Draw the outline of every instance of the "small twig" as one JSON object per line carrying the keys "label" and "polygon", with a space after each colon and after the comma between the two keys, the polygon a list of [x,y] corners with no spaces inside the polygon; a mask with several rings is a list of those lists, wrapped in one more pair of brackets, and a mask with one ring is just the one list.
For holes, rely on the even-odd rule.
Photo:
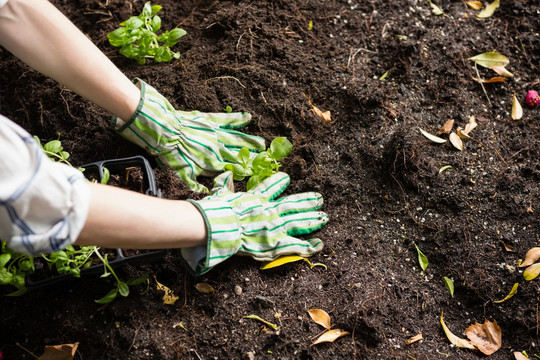
{"label": "small twig", "polygon": [[246,88],[246,86],[241,83],[240,80],[235,77],[231,76],[219,76],[221,77],[217,77],[209,79],[208,79],[204,82],[207,83],[211,81],[225,79],[231,79],[235,80],[244,88]]}
{"label": "small twig", "polygon": [[17,341],[16,345],[28,353],[32,356],[37,359],[39,357],[37,356],[29,350],[23,346],[18,342]]}
{"label": "small twig", "polygon": [[[485,88],[482,82],[480,82],[480,84],[482,88],[490,106],[491,107],[492,105],[490,101],[489,97]],[[477,64],[475,62],[475,68],[477,75],[478,78],[480,78],[480,75],[477,68]]]}
{"label": "small twig", "polygon": [[60,96],[63,100],[66,106],[68,114],[74,119],[76,118],[71,114],[68,102],[67,101],[62,94],[64,90],[62,89],[60,92]]}
{"label": "small twig", "polygon": [[142,324],[140,324],[135,331],[132,342],[127,351],[128,353],[131,350],[134,345],[135,341],[139,331],[142,326]]}

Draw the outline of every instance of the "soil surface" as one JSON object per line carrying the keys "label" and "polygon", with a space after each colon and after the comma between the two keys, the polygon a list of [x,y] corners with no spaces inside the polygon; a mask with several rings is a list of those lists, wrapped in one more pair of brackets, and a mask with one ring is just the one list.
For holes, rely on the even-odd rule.
{"label": "soil surface", "polygon": [[[527,109],[523,100],[528,89],[540,88],[540,4],[532,0],[505,0],[489,19],[477,19],[477,12],[460,1],[435,1],[445,13],[436,17],[427,0],[335,0],[215,1],[211,0],[160,1],[163,28],[183,27],[188,33],[175,48],[183,54],[178,61],[140,65],[119,55],[117,49],[109,45],[105,35],[142,8],[144,1],[56,0],[52,1],[131,78],[140,77],[158,89],[177,109],[219,112],[226,108],[253,113],[253,121],[244,131],[270,140],[283,135],[294,141],[294,153],[284,161],[283,169],[293,178],[287,192],[320,191],[331,221],[314,235],[323,239],[326,248],[312,260],[326,264],[326,269],[297,262],[271,270],[259,270],[260,264],[248,258],[234,257],[199,279],[189,276],[173,250],[156,263],[121,267],[118,274],[126,280],[149,272],[151,281],[148,291],[143,286],[105,307],[93,302],[112,287],[110,279],[84,278],[54,289],[35,291],[18,298],[1,297],[0,349],[6,359],[31,359],[42,353],[45,345],[80,342],[77,359],[476,359],[486,357],[479,352],[452,347],[438,322],[442,312],[447,326],[459,337],[474,322],[496,321],[502,331],[502,347],[489,359],[513,359],[512,352],[525,350],[531,357],[539,353],[539,280],[525,281],[518,262],[539,240],[540,144],[540,109]],[[5,51],[0,49],[0,111],[43,140],[60,139],[75,165],[145,153],[119,136],[109,127],[110,114],[24,65]],[[478,124],[460,152],[448,142],[438,145],[420,134],[419,127],[433,134],[450,118],[463,128],[473,115]],[[481,84],[473,79],[497,76],[492,70],[475,66],[468,58],[493,49],[509,58],[507,69],[515,75],[503,83]],[[333,326],[351,333],[331,343],[309,346],[322,329],[309,318],[308,309],[321,308],[330,314]],[[166,170],[154,169],[163,197],[174,199],[199,198]],[[153,277],[180,296],[174,305],[165,305]],[[523,118],[515,122],[510,115],[514,92],[523,105]],[[198,292],[194,286],[201,281],[211,284],[216,292],[209,294]],[[277,331],[245,316],[256,315],[280,326]],[[425,272],[420,269],[416,244],[430,262]],[[502,303],[493,302],[504,298],[515,283],[520,283],[516,296]],[[313,106],[331,113],[331,121],[325,121],[311,110]],[[454,298],[444,286],[443,277],[452,278],[455,288]],[[421,333],[424,340],[408,345],[407,339]]]}

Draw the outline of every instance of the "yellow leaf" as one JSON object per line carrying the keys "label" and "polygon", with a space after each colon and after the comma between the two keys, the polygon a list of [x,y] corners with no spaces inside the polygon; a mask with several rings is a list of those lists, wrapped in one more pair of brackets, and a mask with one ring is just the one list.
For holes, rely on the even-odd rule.
{"label": "yellow leaf", "polygon": [[445,122],[445,123],[438,131],[437,133],[438,135],[443,134],[448,134],[452,131],[454,123],[454,119],[450,119]]}
{"label": "yellow leaf", "polygon": [[277,259],[261,266],[260,269],[264,270],[284,265],[285,264],[294,262],[302,260],[308,262],[311,266],[311,263],[305,258],[300,256],[294,255],[290,255],[292,256],[284,256]]}
{"label": "yellow leaf", "polygon": [[458,135],[456,133],[452,132],[449,136],[449,139],[453,146],[459,150],[462,151],[464,150],[464,146],[462,141]]}
{"label": "yellow leaf", "polygon": [[72,360],[74,357],[78,347],[79,343],[77,342],[73,344],[66,344],[49,346],[45,346],[44,353],[37,360]]}
{"label": "yellow leaf", "polygon": [[350,334],[349,332],[341,330],[342,329],[332,329],[334,330],[329,330],[324,333],[316,340],[310,345],[312,346],[320,343],[327,342],[333,342],[340,337],[345,336]]}
{"label": "yellow leaf", "polygon": [[468,328],[465,333],[470,340],[473,345],[477,347],[480,351],[486,355],[490,355],[497,351],[501,347],[502,341],[502,335],[501,330],[496,321],[492,322],[487,320],[482,324],[476,323]]}
{"label": "yellow leaf", "polygon": [[482,2],[478,1],[466,1],[465,3],[471,8],[475,10],[480,10],[483,6]]}
{"label": "yellow leaf", "polygon": [[438,172],[439,172],[439,174],[453,167],[451,165],[447,165],[442,167],[441,167]]}
{"label": "yellow leaf", "polygon": [[179,297],[175,295],[173,291],[164,285],[157,281],[157,279],[154,275],[154,278],[156,282],[156,286],[157,290],[166,292],[164,293],[163,300],[164,304],[174,304],[179,298]]}
{"label": "yellow leaf", "polygon": [[525,260],[518,266],[521,267],[525,267],[531,265],[537,261],[540,257],[540,247],[533,247],[526,253]]}
{"label": "yellow leaf", "polygon": [[256,315],[248,315],[243,317],[246,318],[256,320],[261,322],[267,325],[275,330],[278,330],[279,328],[278,326],[263,319]]}
{"label": "yellow leaf", "polygon": [[475,346],[469,341],[465,339],[460,338],[453,334],[446,325],[443,320],[443,313],[441,313],[440,322],[446,335],[450,342],[456,346],[461,348],[465,348],[473,350],[477,350],[476,346]]}
{"label": "yellow leaf", "polygon": [[330,320],[330,316],[323,310],[319,309],[309,309],[308,312],[313,321],[318,324],[322,326],[328,330],[331,328]]}
{"label": "yellow leaf", "polygon": [[477,16],[479,18],[488,18],[492,16],[495,10],[499,7],[500,3],[500,1],[498,0],[496,0],[486,6]]}
{"label": "yellow leaf", "polygon": [[418,341],[423,340],[423,337],[421,333],[417,335],[410,338],[406,341],[406,345],[409,345]]}
{"label": "yellow leaf", "polygon": [[431,134],[427,132],[420,128],[419,127],[420,132],[427,138],[432,141],[437,143],[441,143],[441,144],[446,142],[447,140],[441,138]]}
{"label": "yellow leaf", "polygon": [[514,75],[507,70],[504,66],[500,65],[495,65],[490,68],[498,74],[504,77],[513,77]]}
{"label": "yellow leaf", "polygon": [[511,116],[513,120],[518,120],[522,118],[523,114],[522,108],[517,98],[515,92],[513,96],[512,109]]}
{"label": "yellow leaf", "polygon": [[500,300],[494,301],[494,303],[501,303],[509,299],[515,295],[517,291],[519,284],[520,283],[515,283],[512,288],[510,292],[504,299]]}
{"label": "yellow leaf", "polygon": [[197,283],[195,286],[195,288],[198,292],[206,294],[214,293],[215,291],[213,287],[210,284],[206,283]]}
{"label": "yellow leaf", "polygon": [[530,266],[524,271],[523,275],[525,279],[529,281],[535,279],[540,273],[540,263],[537,263]]}
{"label": "yellow leaf", "polygon": [[444,13],[442,9],[435,4],[430,1],[430,5],[432,9],[433,14],[436,15],[442,15]]}
{"label": "yellow leaf", "polygon": [[505,66],[509,63],[509,59],[506,56],[493,51],[494,52],[488,52],[482,53],[473,57],[469,58],[469,60],[473,61],[477,64],[487,68],[491,68],[499,65]]}

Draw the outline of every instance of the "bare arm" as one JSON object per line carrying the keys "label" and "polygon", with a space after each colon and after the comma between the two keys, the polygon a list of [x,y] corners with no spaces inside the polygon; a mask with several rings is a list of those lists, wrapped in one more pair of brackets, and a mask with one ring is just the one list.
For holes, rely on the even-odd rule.
{"label": "bare arm", "polygon": [[9,0],[0,10],[0,44],[31,67],[57,81],[68,88],[122,119],[129,120],[137,108],[140,98],[140,91],[94,44],[57,9],[46,0]]}
{"label": "bare arm", "polygon": [[111,248],[126,248],[149,249],[179,248],[192,247],[200,245],[206,245],[207,236],[205,223],[203,217],[196,207],[188,202],[184,201],[161,199],[114,187],[94,183],[90,183],[90,206],[87,220],[76,242],[77,245],[93,245]]}

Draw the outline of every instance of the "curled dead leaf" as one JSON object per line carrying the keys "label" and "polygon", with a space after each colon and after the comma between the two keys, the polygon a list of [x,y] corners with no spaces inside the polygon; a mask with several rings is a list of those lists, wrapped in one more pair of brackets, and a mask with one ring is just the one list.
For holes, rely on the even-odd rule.
{"label": "curled dead leaf", "polygon": [[507,70],[504,66],[500,65],[495,65],[491,67],[492,70],[503,77],[513,77],[514,75]]}
{"label": "curled dead leaf", "polygon": [[504,77],[493,77],[489,79],[485,79],[473,77],[473,81],[474,80],[480,83],[484,83],[487,84],[492,83],[496,83],[505,82],[506,81]]}
{"label": "curled dead leaf", "polygon": [[334,330],[329,330],[324,333],[316,340],[310,345],[312,346],[320,343],[327,342],[333,342],[340,337],[345,336],[350,334],[349,332],[339,329],[332,329]]}
{"label": "curled dead leaf", "polygon": [[420,131],[425,137],[434,142],[439,143],[441,144],[446,142],[447,140],[436,136],[429,133],[420,128],[419,129]]}
{"label": "curled dead leaf", "polygon": [[477,124],[475,115],[472,115],[469,119],[469,120],[465,127],[464,133],[468,135],[472,130],[476,128],[478,124]]}
{"label": "curled dead leaf", "polygon": [[450,342],[456,346],[461,348],[465,348],[473,350],[477,350],[476,346],[474,346],[470,341],[458,337],[451,332],[444,322],[443,317],[443,313],[441,313],[440,322],[446,335]]}
{"label": "curled dead leaf", "polygon": [[519,284],[520,283],[515,283],[512,288],[510,292],[504,299],[500,300],[494,301],[494,303],[501,303],[509,299],[514,296],[517,292],[517,291]]}
{"label": "curled dead leaf", "polygon": [[521,119],[523,115],[523,111],[521,105],[518,100],[515,93],[514,92],[512,104],[511,116],[513,120],[517,120]]}
{"label": "curled dead leaf", "polygon": [[409,345],[418,341],[423,340],[423,337],[421,333],[417,335],[410,338],[406,341],[406,345]]}
{"label": "curled dead leaf", "polygon": [[46,346],[43,354],[37,359],[40,360],[72,360],[74,357],[78,347],[79,343],[78,342],[71,344],[67,344]]}
{"label": "curled dead leaf", "polygon": [[486,355],[490,355],[497,351],[501,347],[502,341],[502,334],[501,330],[496,321],[492,322],[487,320],[482,324],[476,323],[468,328],[465,333],[470,340],[473,345],[477,347],[479,351],[480,351]]}
{"label": "curled dead leaf", "polygon": [[157,279],[154,275],[154,278],[156,282],[156,289],[160,291],[164,291],[165,293],[163,297],[163,303],[166,304],[170,305],[175,303],[179,298],[179,297],[175,295],[173,291],[164,285],[157,281]]}
{"label": "curled dead leaf", "polygon": [[452,131],[454,123],[454,119],[450,119],[445,122],[445,124],[438,130],[437,134],[439,135],[444,134],[448,134]]}
{"label": "curled dead leaf", "polygon": [[465,131],[465,129],[458,127],[456,130],[456,134],[457,134],[459,138],[464,139],[470,139],[471,137]]}
{"label": "curled dead leaf", "polygon": [[464,146],[462,141],[458,135],[456,133],[452,132],[449,136],[449,139],[453,146],[457,149],[461,151],[465,150],[464,149]]}
{"label": "curled dead leaf", "polygon": [[309,309],[308,312],[313,321],[318,324],[322,326],[326,329],[329,330],[331,327],[330,321],[330,317],[324,310],[318,309]]}
{"label": "curled dead leaf", "polygon": [[540,259],[540,247],[534,247],[527,251],[524,261],[518,266],[520,267],[524,267],[529,266],[533,264],[539,259]]}
{"label": "curled dead leaf", "polygon": [[314,106],[312,106],[312,110],[314,114],[322,118],[323,120],[323,124],[327,125],[333,123],[332,118],[331,120],[331,115],[330,111],[324,111],[326,112],[321,111],[318,107]]}
{"label": "curled dead leaf", "polygon": [[215,292],[215,290],[210,284],[206,283],[197,283],[196,285],[195,283],[195,288],[198,292],[206,294],[210,294]]}

